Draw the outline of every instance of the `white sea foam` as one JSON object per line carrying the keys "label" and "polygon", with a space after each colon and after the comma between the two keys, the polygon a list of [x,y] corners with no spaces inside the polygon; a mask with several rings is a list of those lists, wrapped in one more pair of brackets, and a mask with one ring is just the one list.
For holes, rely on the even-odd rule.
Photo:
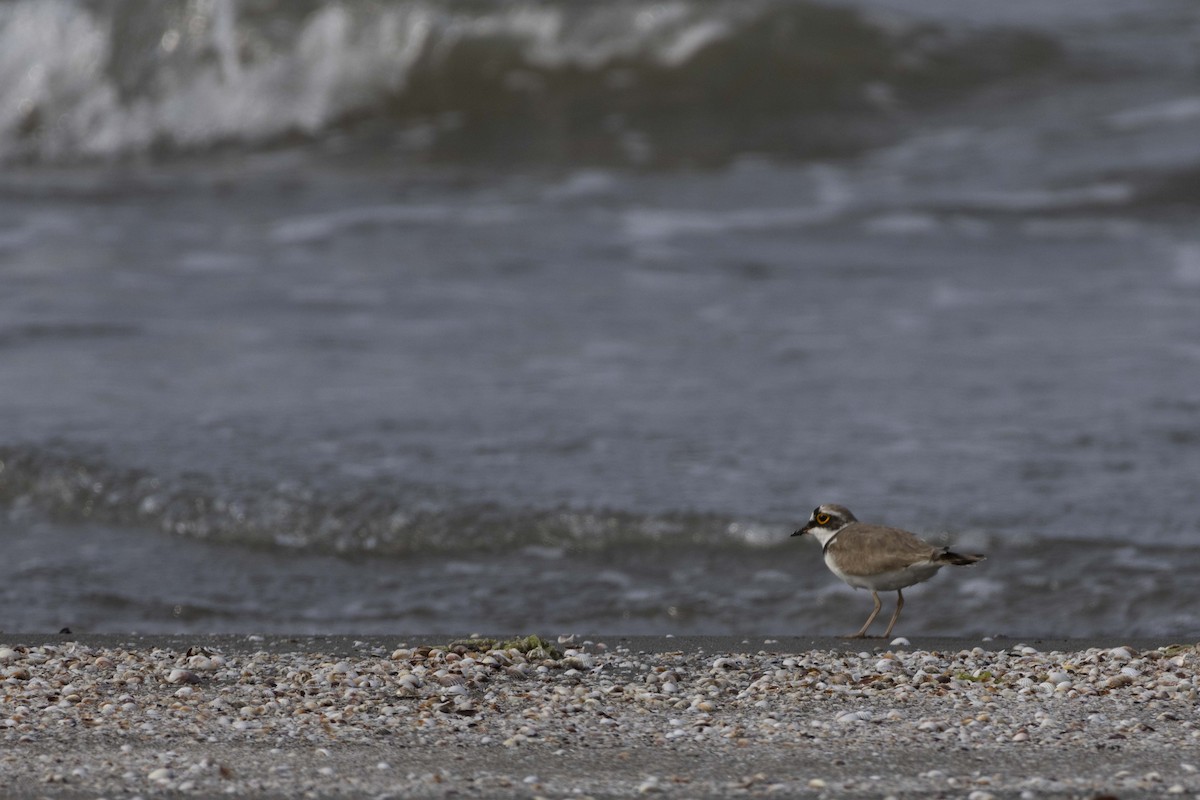
{"label": "white sea foam", "polygon": [[908,236],[932,234],[938,232],[942,226],[938,219],[930,214],[914,212],[894,212],[873,217],[863,222],[863,229],[868,233],[874,235]]}
{"label": "white sea foam", "polygon": [[1122,111],[1109,116],[1108,121],[1111,126],[1119,130],[1129,131],[1162,125],[1173,125],[1191,122],[1200,118],[1200,96],[1187,96]]}
{"label": "white sea foam", "polygon": [[1132,239],[1146,235],[1146,227],[1137,220],[1074,217],[1070,218],[1033,218],[1023,221],[1021,225],[1022,231],[1032,236],[1047,239],[1091,239],[1100,238],[1116,240]]}
{"label": "white sea foam", "polygon": [[254,263],[252,259],[240,254],[206,250],[185,253],[179,258],[178,265],[183,272],[219,274],[240,272],[252,268]]}
{"label": "white sea foam", "polygon": [[729,525],[728,531],[731,538],[735,541],[753,546],[769,546],[777,544],[787,538],[791,531],[787,527],[783,526],[744,522],[734,522]]}
{"label": "white sea foam", "polygon": [[309,244],[326,239],[348,230],[384,226],[433,224],[451,222],[470,225],[494,225],[509,222],[517,216],[517,208],[505,205],[458,208],[447,205],[397,204],[359,207],[324,213],[293,217],[277,222],[271,229],[270,237],[276,244],[294,245]]}
{"label": "white sea foam", "polygon": [[[69,0],[26,0],[0,8],[0,148],[20,140],[16,133],[32,113],[57,120],[37,141],[42,156],[105,156],[145,147],[161,139],[183,145],[203,145],[227,139],[254,139],[279,135],[290,130],[315,131],[347,111],[400,88],[425,47],[429,12],[419,7],[406,7],[384,15],[375,26],[354,25],[343,6],[329,6],[312,15],[291,48],[261,60],[242,63],[233,41],[235,20],[230,2],[216,5],[210,45],[219,57],[210,65],[164,80],[171,90],[124,100],[115,78],[104,69],[115,45],[110,23]],[[180,34],[164,35],[164,49],[174,49]]]}
{"label": "white sea foam", "polygon": [[836,206],[814,206],[783,208],[747,208],[724,211],[703,211],[641,208],[628,211],[622,216],[622,225],[628,238],[637,243],[652,243],[678,237],[716,235],[732,231],[745,231],[800,228],[831,222],[840,215],[841,209]]}
{"label": "white sea foam", "polygon": [[1200,287],[1200,242],[1188,242],[1176,245],[1174,255],[1174,275],[1178,284],[1189,287]]}
{"label": "white sea foam", "polygon": [[41,212],[29,215],[14,225],[0,227],[0,252],[8,250],[17,251],[43,239],[72,230],[74,224],[70,215],[57,212]]}
{"label": "white sea foam", "polygon": [[572,174],[560,182],[550,186],[545,191],[545,196],[552,200],[561,200],[584,199],[608,195],[614,192],[619,184],[612,174],[599,170],[580,170]]}
{"label": "white sea foam", "polygon": [[983,577],[978,578],[968,578],[957,581],[958,593],[963,596],[987,600],[1001,597],[1009,590],[1009,586],[1003,581]]}

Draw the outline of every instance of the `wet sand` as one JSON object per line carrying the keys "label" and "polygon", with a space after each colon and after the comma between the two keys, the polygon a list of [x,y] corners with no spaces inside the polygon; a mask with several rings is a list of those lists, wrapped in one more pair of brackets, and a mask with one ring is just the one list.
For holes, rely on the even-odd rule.
{"label": "wet sand", "polygon": [[445,649],[456,637],[432,635],[354,637],[63,635],[0,635],[0,766],[9,796],[20,797],[216,796],[271,797],[515,797],[922,796],[991,797],[1200,795],[1200,732],[1195,723],[1200,655],[1189,640],[911,639],[911,643],[798,637],[580,637],[531,652],[468,643]]}

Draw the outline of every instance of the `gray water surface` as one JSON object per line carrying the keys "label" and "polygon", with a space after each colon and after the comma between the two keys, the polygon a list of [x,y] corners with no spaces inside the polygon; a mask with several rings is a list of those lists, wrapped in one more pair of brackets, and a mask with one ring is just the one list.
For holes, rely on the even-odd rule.
{"label": "gray water surface", "polygon": [[[899,525],[990,557],[914,590],[903,620],[927,634],[1155,635],[1194,631],[1200,464],[1200,17],[1188,3],[1112,3],[1074,15],[1027,6],[1029,18],[941,17],[954,35],[999,39],[1002,24],[1055,43],[1056,57],[1013,72],[919,101],[917,72],[881,72],[830,105],[867,91],[888,133],[861,139],[862,117],[823,117],[855,139],[854,153],[756,151],[736,136],[713,162],[623,161],[606,151],[548,161],[457,160],[445,150],[388,149],[370,132],[332,117],[302,141],[274,138],[247,120],[233,140],[189,150],[182,137],[111,157],[33,149],[14,126],[0,183],[0,493],[6,629],[364,632],[552,628],[631,633],[828,633],[857,628],[871,604],[825,572],[818,553],[787,537],[819,502],[844,502],[863,520]],[[878,25],[910,25],[936,2],[901,15],[881,1],[849,29],[867,42]],[[219,64],[197,43],[179,86],[188,99]],[[319,3],[280,22],[279,30],[319,29]],[[248,61],[225,87],[263,92]],[[644,140],[662,156],[670,128],[645,122]],[[680,61],[684,79],[711,80],[698,62]],[[733,16],[716,18],[733,42],[745,35]],[[362,115],[416,113],[381,101]],[[240,16],[246,38],[259,35],[262,17]]]}

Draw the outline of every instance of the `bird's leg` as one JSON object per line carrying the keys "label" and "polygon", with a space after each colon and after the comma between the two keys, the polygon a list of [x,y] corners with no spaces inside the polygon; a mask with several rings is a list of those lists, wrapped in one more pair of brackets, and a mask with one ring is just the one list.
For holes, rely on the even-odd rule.
{"label": "bird's leg", "polygon": [[881,601],[877,593],[873,589],[872,594],[874,601],[874,606],[873,610],[862,627],[857,633],[843,636],[840,638],[866,638],[866,632],[877,616],[881,608]]}
{"label": "bird's leg", "polygon": [[898,597],[895,611],[883,636],[883,638],[887,638],[891,636],[892,630],[898,619],[902,608],[904,604],[904,599],[901,590],[897,590]]}

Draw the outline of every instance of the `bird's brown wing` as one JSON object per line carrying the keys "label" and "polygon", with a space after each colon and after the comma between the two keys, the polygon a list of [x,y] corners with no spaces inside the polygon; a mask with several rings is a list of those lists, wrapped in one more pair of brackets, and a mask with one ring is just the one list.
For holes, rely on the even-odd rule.
{"label": "bird's brown wing", "polygon": [[911,533],[903,530],[882,526],[854,523],[841,530],[828,544],[827,549],[836,560],[840,570],[851,575],[871,575],[901,570],[914,564],[934,560],[940,551]]}

